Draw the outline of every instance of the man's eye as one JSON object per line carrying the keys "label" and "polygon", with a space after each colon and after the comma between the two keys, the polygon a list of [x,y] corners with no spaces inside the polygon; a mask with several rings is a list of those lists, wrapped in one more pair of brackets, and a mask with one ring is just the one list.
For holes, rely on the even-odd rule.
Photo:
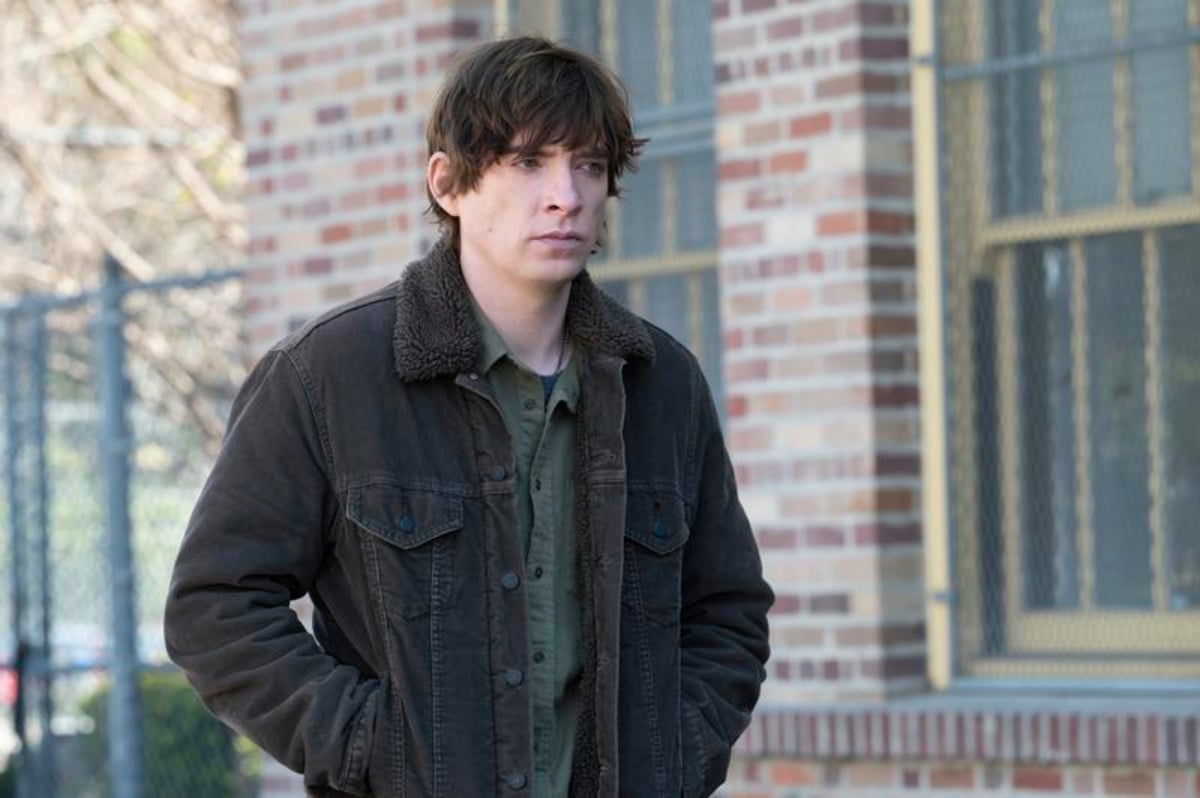
{"label": "man's eye", "polygon": [[514,165],[522,169],[531,169],[536,168],[539,164],[538,159],[533,157],[520,157],[514,160]]}
{"label": "man's eye", "polygon": [[606,166],[603,162],[595,161],[590,161],[582,163],[581,167],[587,174],[594,176],[601,176],[606,174]]}

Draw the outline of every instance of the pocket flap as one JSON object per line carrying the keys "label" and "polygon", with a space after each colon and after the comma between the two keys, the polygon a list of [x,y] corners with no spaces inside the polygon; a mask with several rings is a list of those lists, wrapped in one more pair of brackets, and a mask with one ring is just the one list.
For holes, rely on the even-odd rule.
{"label": "pocket flap", "polygon": [[418,547],[442,535],[463,528],[463,507],[461,498],[427,490],[402,488],[392,484],[376,483],[355,487],[350,490],[346,512],[347,518],[368,532],[390,544],[403,549]]}
{"label": "pocket flap", "polygon": [[675,493],[661,491],[630,491],[627,497],[625,536],[659,555],[665,555],[679,548],[687,541],[689,534],[683,502]]}

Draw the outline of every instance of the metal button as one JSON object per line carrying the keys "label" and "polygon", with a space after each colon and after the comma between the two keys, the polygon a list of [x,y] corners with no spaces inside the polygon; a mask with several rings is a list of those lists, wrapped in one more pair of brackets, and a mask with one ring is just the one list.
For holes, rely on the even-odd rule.
{"label": "metal button", "polygon": [[519,586],[520,582],[519,578],[516,573],[509,571],[503,574],[501,578],[501,584],[505,590],[514,590]]}
{"label": "metal button", "polygon": [[538,651],[533,654],[532,658],[535,663],[540,663],[544,661],[545,657],[544,652]]}
{"label": "metal button", "polygon": [[506,784],[510,789],[517,790],[523,789],[527,783],[527,779],[524,773],[514,772],[506,775],[504,778]]}
{"label": "metal button", "polygon": [[468,374],[468,378],[473,381],[475,381],[479,379],[479,377],[477,373],[472,372]]}
{"label": "metal button", "polygon": [[508,686],[513,687],[519,686],[524,680],[524,673],[518,669],[506,669],[504,676],[505,682]]}
{"label": "metal button", "polygon": [[412,517],[406,513],[407,514],[402,515],[398,523],[399,528],[402,532],[411,533],[415,528],[415,523]]}
{"label": "metal button", "polygon": [[507,472],[504,466],[500,465],[493,465],[488,472],[488,477],[494,481],[502,481],[506,476]]}

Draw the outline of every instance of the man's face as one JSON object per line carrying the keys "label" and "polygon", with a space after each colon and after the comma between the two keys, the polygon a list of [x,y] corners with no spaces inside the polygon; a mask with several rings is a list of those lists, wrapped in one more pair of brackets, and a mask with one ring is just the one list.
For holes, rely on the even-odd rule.
{"label": "man's face", "polygon": [[486,269],[496,276],[523,283],[557,286],[573,279],[585,266],[601,227],[608,186],[607,162],[602,152],[591,150],[569,150],[560,145],[549,145],[535,153],[515,151],[504,154],[483,171],[474,189],[447,199],[442,205],[459,220],[461,258],[465,267]]}

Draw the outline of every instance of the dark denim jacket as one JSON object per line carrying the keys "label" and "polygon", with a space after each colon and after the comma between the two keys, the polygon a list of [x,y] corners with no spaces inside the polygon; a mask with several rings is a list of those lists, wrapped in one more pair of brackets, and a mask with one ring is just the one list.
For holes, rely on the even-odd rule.
{"label": "dark denim jacket", "polygon": [[[224,447],[193,514],[173,575],[166,613],[167,648],[212,711],[303,776],[313,795],[436,796],[520,795],[528,791],[532,758],[524,564],[515,528],[513,453],[499,408],[473,367],[480,342],[454,252],[441,244],[386,289],[330,312],[277,345],[256,366],[235,403]],[[585,273],[573,285],[566,323],[580,353],[580,396],[575,469],[584,663],[572,795],[708,795],[724,779],[732,744],[745,727],[760,690],[768,650],[766,613],[772,601],[749,525],[741,508],[712,400],[694,358],[668,335],[630,314],[597,290]],[[287,605],[307,592],[315,605],[313,639]]]}

